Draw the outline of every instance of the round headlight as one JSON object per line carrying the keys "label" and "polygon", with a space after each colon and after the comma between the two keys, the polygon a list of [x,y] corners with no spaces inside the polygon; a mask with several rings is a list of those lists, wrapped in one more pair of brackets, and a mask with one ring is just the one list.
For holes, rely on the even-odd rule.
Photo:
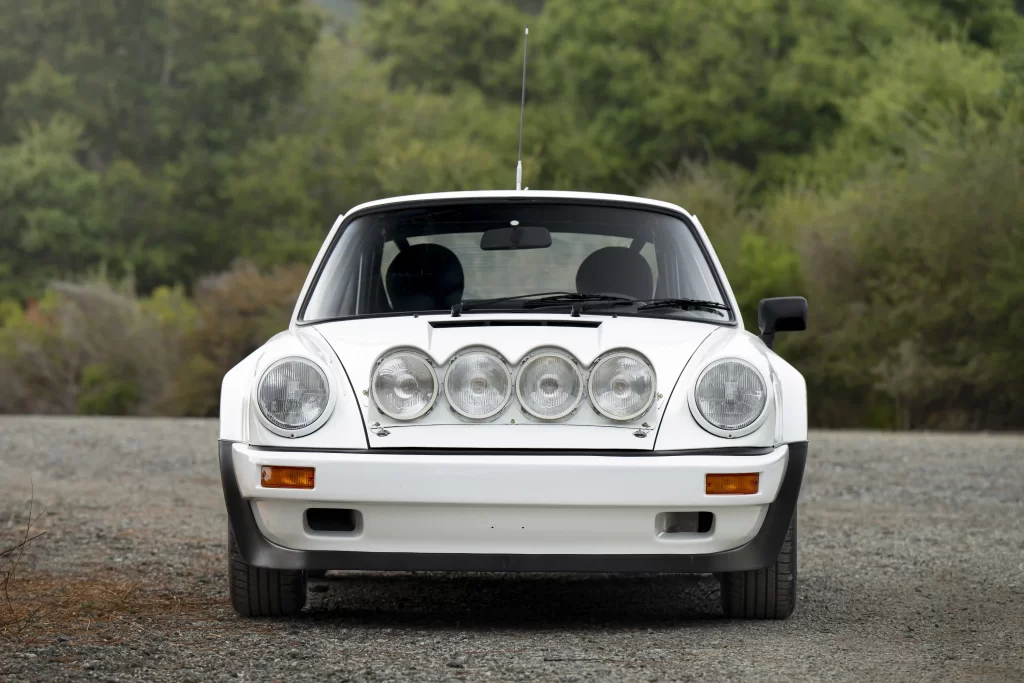
{"label": "round headlight", "polygon": [[512,384],[510,372],[502,361],[491,353],[479,351],[472,351],[456,358],[450,365],[445,381],[447,399],[454,410],[465,417],[473,419],[484,419],[494,416],[504,408],[511,396]]}
{"label": "round headlight", "polygon": [[373,398],[379,410],[383,413],[397,420],[409,420],[422,416],[431,408],[436,398],[436,376],[433,369],[425,360],[411,353],[401,352],[386,356],[378,365],[371,385]]}
{"label": "round headlight", "polygon": [[728,360],[715,363],[703,371],[696,384],[694,396],[696,406],[702,416],[714,427],[728,431],[740,430],[753,424],[763,413],[767,400],[767,389],[760,373],[748,364],[737,360]]}
{"label": "round headlight", "polygon": [[650,366],[638,356],[630,353],[616,353],[601,360],[591,372],[589,383],[589,396],[596,410],[608,418],[616,420],[629,420],[639,416],[646,412],[653,402],[655,395],[655,376]]}
{"label": "round headlight", "polygon": [[516,385],[517,396],[523,407],[530,415],[543,420],[555,420],[570,414],[581,402],[583,391],[583,378],[575,364],[566,357],[551,353],[543,353],[527,360],[521,367]]}
{"label": "round headlight", "polygon": [[313,363],[297,359],[283,359],[270,366],[263,375],[258,386],[257,401],[260,411],[269,423],[281,429],[292,431],[304,429],[318,420],[327,408],[329,400],[329,387],[325,374]]}

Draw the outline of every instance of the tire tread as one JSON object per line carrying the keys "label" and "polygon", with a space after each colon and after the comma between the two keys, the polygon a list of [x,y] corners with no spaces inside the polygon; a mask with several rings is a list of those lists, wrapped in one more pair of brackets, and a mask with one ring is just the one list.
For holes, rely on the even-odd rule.
{"label": "tire tread", "polygon": [[241,556],[233,535],[229,529],[228,548],[229,593],[232,606],[236,613],[245,617],[289,616],[299,613],[306,604],[306,577],[304,571],[289,571],[258,568],[248,564]]}
{"label": "tire tread", "polygon": [[751,619],[784,619],[791,615],[796,604],[797,560],[797,518],[795,512],[775,564],[764,569],[721,574],[720,581],[722,611],[727,618]]}

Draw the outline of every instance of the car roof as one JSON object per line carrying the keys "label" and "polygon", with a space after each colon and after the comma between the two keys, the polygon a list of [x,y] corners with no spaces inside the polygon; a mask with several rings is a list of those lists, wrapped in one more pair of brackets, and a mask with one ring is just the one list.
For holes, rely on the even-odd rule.
{"label": "car roof", "polygon": [[553,199],[586,200],[605,202],[631,203],[641,206],[655,207],[679,213],[692,220],[694,216],[678,205],[646,198],[624,195],[567,191],[495,190],[493,191],[469,191],[434,193],[400,196],[377,200],[357,205],[343,215],[347,217],[363,211],[392,204],[437,202],[449,200],[484,199]]}

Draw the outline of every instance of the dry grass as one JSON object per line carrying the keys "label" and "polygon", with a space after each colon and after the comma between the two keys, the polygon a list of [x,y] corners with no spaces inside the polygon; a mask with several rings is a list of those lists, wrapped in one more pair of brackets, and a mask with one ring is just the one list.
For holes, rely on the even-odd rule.
{"label": "dry grass", "polygon": [[[94,641],[98,644],[110,644],[128,633],[148,630],[155,619],[190,615],[209,610],[210,601],[178,596],[165,591],[147,589],[141,581],[115,581],[99,577],[79,576],[70,577],[43,574],[14,579],[11,583],[12,596],[6,622],[0,624],[0,636],[30,644],[49,641],[58,636],[73,637],[79,645]],[[121,628],[129,623],[135,627],[127,630]]]}
{"label": "dry grass", "polygon": [[9,546],[0,550],[0,638],[26,643],[41,642],[60,636],[75,637],[76,642],[91,641],[109,644],[113,633],[125,622],[134,622],[135,631],[144,630],[154,617],[194,614],[210,606],[210,600],[182,596],[171,591],[145,588],[142,581],[134,580],[120,581],[101,576],[98,571],[68,576],[26,571],[23,561],[33,542],[46,533],[35,530],[44,510],[34,514],[34,495],[29,499],[27,520]]}
{"label": "dry grass", "polygon": [[32,614],[23,612],[17,607],[12,597],[17,579],[17,573],[29,545],[46,532],[35,533],[33,529],[45,510],[33,517],[34,499],[34,485],[28,504],[28,513],[24,529],[19,539],[12,546],[0,551],[0,592],[3,598],[3,605],[0,609],[0,633],[5,634],[9,632],[18,630]]}

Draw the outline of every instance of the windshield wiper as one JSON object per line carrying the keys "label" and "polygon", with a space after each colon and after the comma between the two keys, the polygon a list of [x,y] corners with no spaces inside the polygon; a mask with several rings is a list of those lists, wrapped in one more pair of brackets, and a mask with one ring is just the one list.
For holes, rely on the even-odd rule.
{"label": "windshield wiper", "polygon": [[637,311],[650,310],[662,308],[679,308],[685,310],[702,310],[725,316],[724,311],[729,311],[730,307],[728,305],[712,301],[683,298],[666,298],[662,299],[652,299],[637,308]]}
{"label": "windshield wiper", "polygon": [[635,300],[625,297],[610,295],[584,294],[563,291],[559,292],[543,292],[486,299],[465,300],[452,307],[452,317],[459,317],[463,312],[505,302],[529,299],[522,306],[523,310],[549,306],[572,305],[572,314],[577,317],[584,303],[591,302],[610,303],[614,304],[625,303],[634,303]]}
{"label": "windshield wiper", "polygon": [[607,303],[612,305],[636,303],[636,300],[628,297],[613,295],[570,293],[562,293],[541,298],[529,301],[523,304],[523,308],[533,308],[571,304],[579,304],[583,305],[594,302]]}
{"label": "windshield wiper", "polygon": [[485,299],[474,299],[464,300],[452,307],[452,316],[457,317],[463,312],[476,308],[480,308],[504,302],[521,300],[536,297],[554,297],[573,296],[571,292],[558,291],[553,292],[541,292]]}
{"label": "windshield wiper", "polygon": [[529,301],[523,304],[523,309],[531,309],[543,307],[571,305],[570,317],[579,317],[587,304],[617,305],[635,303],[633,299],[627,297],[612,295],[569,293],[568,294],[554,295],[535,300]]}
{"label": "windshield wiper", "polygon": [[638,300],[622,298],[618,300],[582,304],[584,309],[591,309],[634,304],[642,304],[637,307],[636,311],[652,310],[671,307],[686,310],[700,310],[709,312],[725,317],[724,311],[731,310],[728,305],[712,301],[681,298],[650,299]]}
{"label": "windshield wiper", "polygon": [[452,317],[458,317],[462,312],[504,302],[530,299],[522,304],[522,309],[529,309],[553,306],[572,305],[572,316],[577,316],[586,309],[642,304],[635,310],[639,311],[673,307],[688,310],[702,310],[725,316],[724,311],[731,310],[728,305],[712,301],[681,298],[647,299],[641,300],[623,296],[595,294],[584,294],[569,292],[542,292],[487,299],[466,300],[452,307]]}

